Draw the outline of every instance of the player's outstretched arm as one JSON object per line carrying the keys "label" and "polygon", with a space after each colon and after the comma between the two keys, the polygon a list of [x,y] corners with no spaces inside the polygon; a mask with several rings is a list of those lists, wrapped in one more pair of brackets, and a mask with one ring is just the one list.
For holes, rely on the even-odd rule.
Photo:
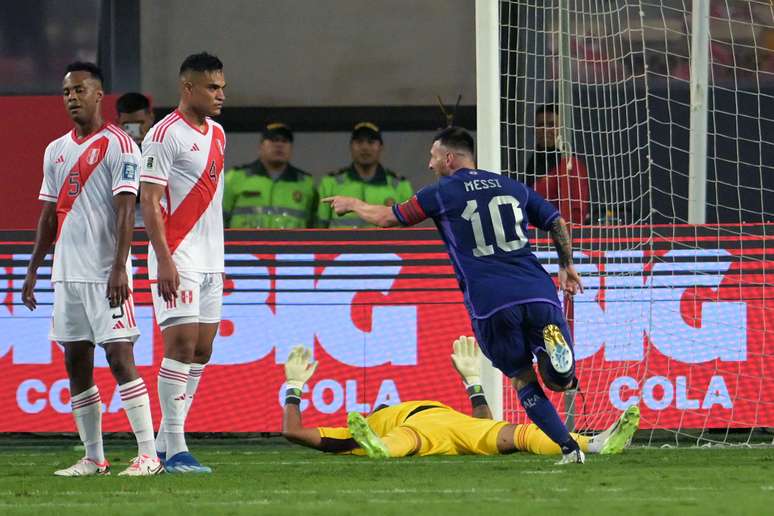
{"label": "player's outstretched arm", "polygon": [[338,215],[353,212],[360,218],[366,222],[381,227],[393,227],[399,225],[399,221],[395,216],[390,206],[376,205],[369,204],[356,198],[341,196],[324,197],[320,202],[329,203],[331,207]]}
{"label": "player's outstretched arm", "polygon": [[462,379],[471,402],[472,408],[472,416],[476,418],[487,419],[491,419],[492,415],[484,394],[481,384],[480,373],[481,354],[475,339],[472,337],[461,336],[453,342],[453,352],[451,356],[452,362],[455,369]]}
{"label": "player's outstretched arm", "polygon": [[116,213],[116,252],[108,282],[106,295],[110,302],[111,307],[121,306],[129,297],[129,286],[126,265],[130,249],[135,217],[135,209],[136,197],[133,193],[121,192],[114,196],[113,202]]}
{"label": "player's outstretched arm", "polygon": [[550,230],[551,237],[556,251],[559,258],[559,280],[561,290],[572,295],[583,292],[583,288],[580,277],[576,271],[573,264],[571,239],[568,231],[566,222],[562,217],[558,217],[553,223]]}
{"label": "player's outstretched arm", "polygon": [[303,346],[295,346],[291,351],[285,363],[286,393],[283,417],[283,426],[282,433],[285,438],[292,442],[315,449],[322,450],[322,438],[317,428],[304,428],[300,408],[301,396],[304,384],[311,378],[317,366],[317,362],[310,363],[311,355],[311,350]]}
{"label": "player's outstretched arm", "polygon": [[165,186],[143,181],[141,191],[141,208],[144,222],[149,239],[157,258],[158,264],[158,282],[157,286],[159,294],[166,301],[170,301],[176,298],[179,285],[179,277],[166,240],[164,223],[161,209],[160,200],[164,194]]}
{"label": "player's outstretched arm", "polygon": [[22,290],[22,300],[27,309],[34,310],[37,304],[34,294],[34,289],[37,277],[37,271],[51,247],[55,239],[58,225],[56,211],[56,203],[48,202],[43,202],[42,210],[38,222],[34,247],[27,270]]}

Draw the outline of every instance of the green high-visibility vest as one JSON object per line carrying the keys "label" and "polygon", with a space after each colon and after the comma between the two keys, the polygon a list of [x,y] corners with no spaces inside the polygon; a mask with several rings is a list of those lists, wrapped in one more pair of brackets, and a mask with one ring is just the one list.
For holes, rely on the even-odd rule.
{"label": "green high-visibility vest", "polygon": [[[389,206],[406,201],[413,195],[413,190],[408,180],[392,171],[384,168],[380,163],[373,178],[369,181],[363,181],[357,173],[353,165],[330,173],[321,180],[318,191],[321,198],[339,195],[358,198],[370,204],[385,205]],[[322,227],[343,228],[374,227],[359,219],[355,213],[348,213],[341,216],[332,211],[330,204],[320,202],[318,209],[318,225]]]}
{"label": "green high-visibility vest", "polygon": [[226,172],[223,205],[225,226],[233,228],[305,228],[314,226],[314,217],[317,206],[318,198],[313,179],[309,174],[289,164],[280,176],[274,181],[259,160],[233,168]]}

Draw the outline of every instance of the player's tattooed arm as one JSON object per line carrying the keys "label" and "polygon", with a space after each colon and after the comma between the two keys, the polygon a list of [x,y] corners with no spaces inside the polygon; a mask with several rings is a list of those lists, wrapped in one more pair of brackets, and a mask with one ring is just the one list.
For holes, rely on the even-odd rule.
{"label": "player's tattooed arm", "polygon": [[559,258],[559,265],[564,268],[572,264],[572,247],[569,232],[565,221],[562,217],[558,217],[553,223],[550,230],[550,234],[555,248]]}
{"label": "player's tattooed arm", "polygon": [[43,207],[38,222],[34,247],[28,267],[22,290],[22,300],[27,309],[34,310],[37,304],[34,294],[34,289],[37,277],[37,271],[55,240],[58,226],[56,210],[56,203],[48,202],[44,202]]}
{"label": "player's tattooed arm", "polygon": [[566,223],[562,217],[558,217],[552,225],[550,232],[558,257],[560,268],[558,276],[561,290],[568,294],[572,295],[583,292],[583,287],[580,277],[576,271],[572,259],[572,247],[570,235]]}

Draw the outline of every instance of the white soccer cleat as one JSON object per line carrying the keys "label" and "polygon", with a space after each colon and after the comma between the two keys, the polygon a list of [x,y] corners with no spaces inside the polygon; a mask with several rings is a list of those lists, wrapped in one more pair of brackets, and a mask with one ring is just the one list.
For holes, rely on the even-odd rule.
{"label": "white soccer cleat", "polygon": [[164,468],[159,458],[152,458],[144,454],[141,456],[135,457],[131,462],[130,466],[118,474],[120,476],[151,476],[160,474],[164,472]]}
{"label": "white soccer cleat", "polygon": [[90,476],[105,475],[110,475],[110,466],[107,460],[100,464],[88,458],[84,457],[75,464],[67,468],[55,471],[53,475],[67,477]]}
{"label": "white soccer cleat", "polygon": [[553,324],[548,324],[543,331],[543,337],[546,351],[553,367],[556,372],[560,374],[568,373],[572,369],[574,361],[571,348],[567,343],[559,327]]}
{"label": "white soccer cleat", "polygon": [[555,463],[555,465],[578,464],[585,464],[585,455],[579,448],[569,453],[564,454],[561,460]]}

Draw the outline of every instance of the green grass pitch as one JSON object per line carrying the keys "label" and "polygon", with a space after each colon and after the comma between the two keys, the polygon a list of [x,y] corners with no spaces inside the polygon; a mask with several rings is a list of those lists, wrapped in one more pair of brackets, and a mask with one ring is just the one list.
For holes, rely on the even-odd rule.
{"label": "green grass pitch", "polygon": [[585,466],[554,466],[555,458],[517,454],[500,457],[438,457],[377,461],[356,457],[332,456],[290,445],[279,439],[231,440],[203,440],[190,443],[196,457],[214,469],[213,475],[130,478],[116,476],[135,451],[130,440],[107,439],[106,450],[114,469],[111,477],[58,478],[51,475],[55,469],[69,465],[81,456],[71,440],[1,438],[0,443],[0,514],[45,514],[168,515],[270,514],[275,515],[347,514],[366,515],[397,514],[415,516],[434,514],[475,516],[579,514],[698,514],[774,514],[774,448],[661,449],[636,447],[619,456],[589,456]]}

